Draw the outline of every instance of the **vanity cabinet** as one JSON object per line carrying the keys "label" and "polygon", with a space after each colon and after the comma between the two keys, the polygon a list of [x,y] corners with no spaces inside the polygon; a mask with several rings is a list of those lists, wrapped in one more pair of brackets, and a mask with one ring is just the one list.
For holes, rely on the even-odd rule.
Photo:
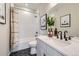
{"label": "vanity cabinet", "polygon": [[49,56],[62,56],[62,54],[53,48],[49,46],[46,46],[47,51],[46,49],[46,55]]}
{"label": "vanity cabinet", "polygon": [[45,56],[46,52],[46,46],[45,45],[41,40],[37,39],[37,55],[40,56]]}
{"label": "vanity cabinet", "polygon": [[47,44],[41,40],[39,39],[37,39],[37,56],[62,56],[62,54],[56,50],[52,47],[51,47]]}

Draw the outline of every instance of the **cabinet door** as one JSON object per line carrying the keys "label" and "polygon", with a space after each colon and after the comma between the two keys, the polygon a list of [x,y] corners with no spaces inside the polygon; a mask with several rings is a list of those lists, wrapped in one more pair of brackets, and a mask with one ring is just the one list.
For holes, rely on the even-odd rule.
{"label": "cabinet door", "polygon": [[49,56],[62,56],[62,54],[56,50],[49,46],[47,46],[47,50],[46,55]]}
{"label": "cabinet door", "polygon": [[37,48],[36,46],[37,50],[37,56],[41,56],[41,46],[38,38],[37,41]]}
{"label": "cabinet door", "polygon": [[40,56],[45,56],[46,50],[46,48],[44,42],[40,41],[42,40],[37,39],[37,55]]}

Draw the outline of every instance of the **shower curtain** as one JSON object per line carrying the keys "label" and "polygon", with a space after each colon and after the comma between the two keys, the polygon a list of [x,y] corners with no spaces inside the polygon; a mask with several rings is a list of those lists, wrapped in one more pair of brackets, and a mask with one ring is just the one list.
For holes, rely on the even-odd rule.
{"label": "shower curtain", "polygon": [[[31,12],[30,12],[20,9],[12,7],[11,10],[11,27],[10,25],[11,29],[11,50],[19,50],[21,45],[22,47],[21,49],[24,48],[26,46],[27,48],[28,44],[28,41],[30,41],[36,38],[34,38],[37,31],[39,34],[39,18],[37,12],[36,14]],[[25,44],[26,44],[26,45],[25,46]],[[24,47],[23,47],[23,46],[24,46]]]}
{"label": "shower curtain", "polygon": [[11,52],[14,48],[17,41],[17,39],[19,39],[18,35],[19,31],[18,33],[18,27],[17,29],[18,25],[18,21],[15,16],[17,15],[17,13],[14,7],[11,7],[10,10],[10,20],[11,18],[10,25],[10,50]]}

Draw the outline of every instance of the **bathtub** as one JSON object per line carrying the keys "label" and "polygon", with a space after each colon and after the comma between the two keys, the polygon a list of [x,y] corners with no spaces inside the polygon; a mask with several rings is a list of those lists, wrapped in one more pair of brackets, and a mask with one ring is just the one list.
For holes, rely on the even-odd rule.
{"label": "bathtub", "polygon": [[37,37],[32,37],[30,38],[31,37],[27,38],[21,39],[13,45],[12,52],[18,51],[19,50],[26,49],[30,47],[29,45],[29,41],[30,42],[37,39],[35,38]]}

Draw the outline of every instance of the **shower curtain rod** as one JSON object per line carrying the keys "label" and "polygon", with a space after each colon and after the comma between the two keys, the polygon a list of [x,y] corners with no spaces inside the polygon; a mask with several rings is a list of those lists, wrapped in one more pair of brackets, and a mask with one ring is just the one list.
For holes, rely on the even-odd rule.
{"label": "shower curtain rod", "polygon": [[16,9],[28,12],[32,13],[37,14],[35,10],[31,11],[27,11],[26,9],[17,7],[13,7]]}

